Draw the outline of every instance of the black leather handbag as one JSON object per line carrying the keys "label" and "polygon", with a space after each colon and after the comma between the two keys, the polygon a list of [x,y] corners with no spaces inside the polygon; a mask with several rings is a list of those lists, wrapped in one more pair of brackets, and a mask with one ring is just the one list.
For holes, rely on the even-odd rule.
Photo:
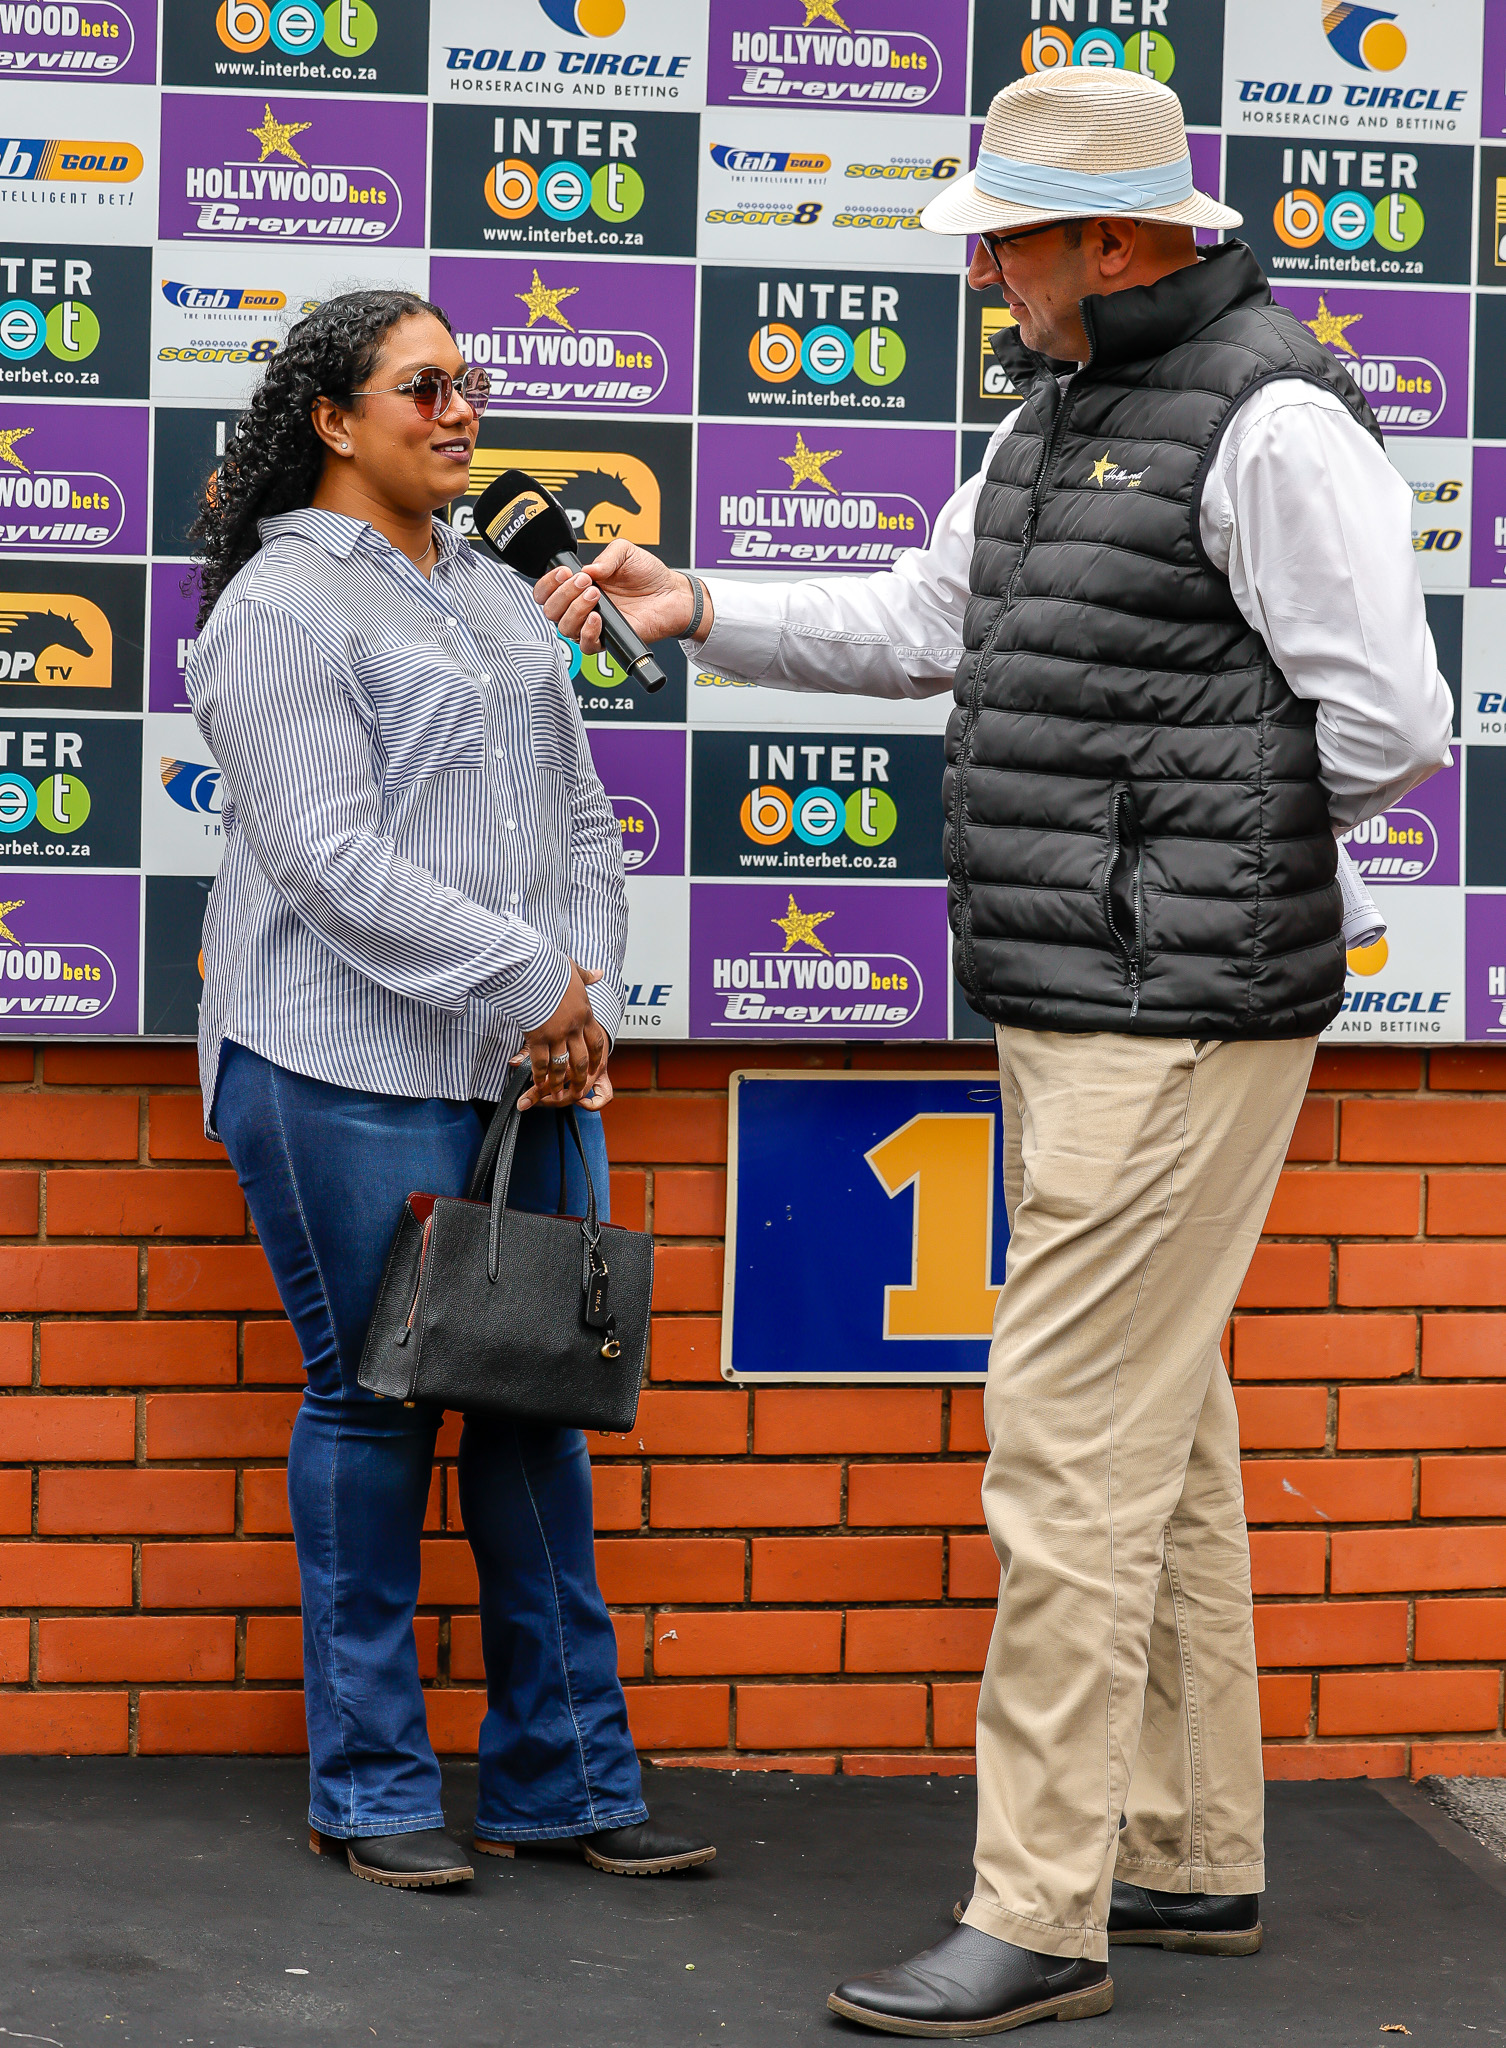
{"label": "black leather handbag", "polygon": [[649,1234],[599,1222],[595,1190],[573,1108],[562,1115],[586,1172],[588,1198],[585,1218],[510,1209],[507,1196],[521,1119],[517,1104],[532,1076],[524,1064],[497,1103],[465,1198],[411,1193],[393,1241],[358,1371],[359,1384],[380,1397],[535,1422],[625,1432],[635,1420],[648,1336],[653,1263]]}

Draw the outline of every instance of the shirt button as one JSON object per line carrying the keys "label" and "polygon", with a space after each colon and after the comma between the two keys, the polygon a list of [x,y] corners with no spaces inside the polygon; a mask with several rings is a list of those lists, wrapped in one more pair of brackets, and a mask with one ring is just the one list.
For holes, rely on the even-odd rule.
{"label": "shirt button", "polygon": [[514,830],[518,829],[516,819],[509,818],[505,822],[506,829],[510,830]]}
{"label": "shirt button", "polygon": [[504,758],[504,750],[499,747],[493,749],[494,758],[500,760]]}
{"label": "shirt button", "polygon": [[515,891],[509,898],[510,903],[516,905],[520,900],[520,895]]}

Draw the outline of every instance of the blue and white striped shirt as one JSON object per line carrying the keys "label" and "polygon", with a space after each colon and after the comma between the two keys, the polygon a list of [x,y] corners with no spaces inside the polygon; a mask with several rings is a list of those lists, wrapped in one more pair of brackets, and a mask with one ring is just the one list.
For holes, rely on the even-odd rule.
{"label": "blue and white striped shirt", "polygon": [[415,1098],[495,1099],[525,1032],[551,1016],[567,989],[570,958],[604,973],[589,998],[609,1036],[621,1025],[626,916],[619,827],[594,769],[561,644],[523,582],[436,523],[437,564],[430,579],[365,522],[307,508],[260,522],[262,549],[223,592],[192,654],[186,682],[197,723],[223,773],[225,857],[205,915],[199,1061],[206,1110],[212,1109],[221,1045],[226,1037],[293,1071],[354,1089]]}

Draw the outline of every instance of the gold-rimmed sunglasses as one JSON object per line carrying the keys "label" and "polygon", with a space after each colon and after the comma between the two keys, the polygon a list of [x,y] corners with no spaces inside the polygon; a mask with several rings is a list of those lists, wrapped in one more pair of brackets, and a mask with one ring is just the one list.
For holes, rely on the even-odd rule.
{"label": "gold-rimmed sunglasses", "polygon": [[488,370],[473,366],[466,368],[458,380],[436,365],[418,369],[404,384],[393,387],[380,387],[351,392],[351,396],[381,395],[387,393],[411,396],[418,414],[426,420],[434,420],[446,412],[456,389],[478,417],[485,414],[491,392],[491,377]]}

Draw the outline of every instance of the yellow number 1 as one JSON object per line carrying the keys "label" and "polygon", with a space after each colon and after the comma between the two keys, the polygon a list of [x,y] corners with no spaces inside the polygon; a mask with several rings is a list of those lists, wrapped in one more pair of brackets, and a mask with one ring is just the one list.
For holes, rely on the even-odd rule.
{"label": "yellow number 1", "polygon": [[992,1238],[994,1119],[989,1113],[918,1114],[864,1155],[891,1199],[914,1184],[912,1272],[910,1283],[885,1287],[885,1338],[973,1338],[990,1336],[999,1289],[989,1281]]}

